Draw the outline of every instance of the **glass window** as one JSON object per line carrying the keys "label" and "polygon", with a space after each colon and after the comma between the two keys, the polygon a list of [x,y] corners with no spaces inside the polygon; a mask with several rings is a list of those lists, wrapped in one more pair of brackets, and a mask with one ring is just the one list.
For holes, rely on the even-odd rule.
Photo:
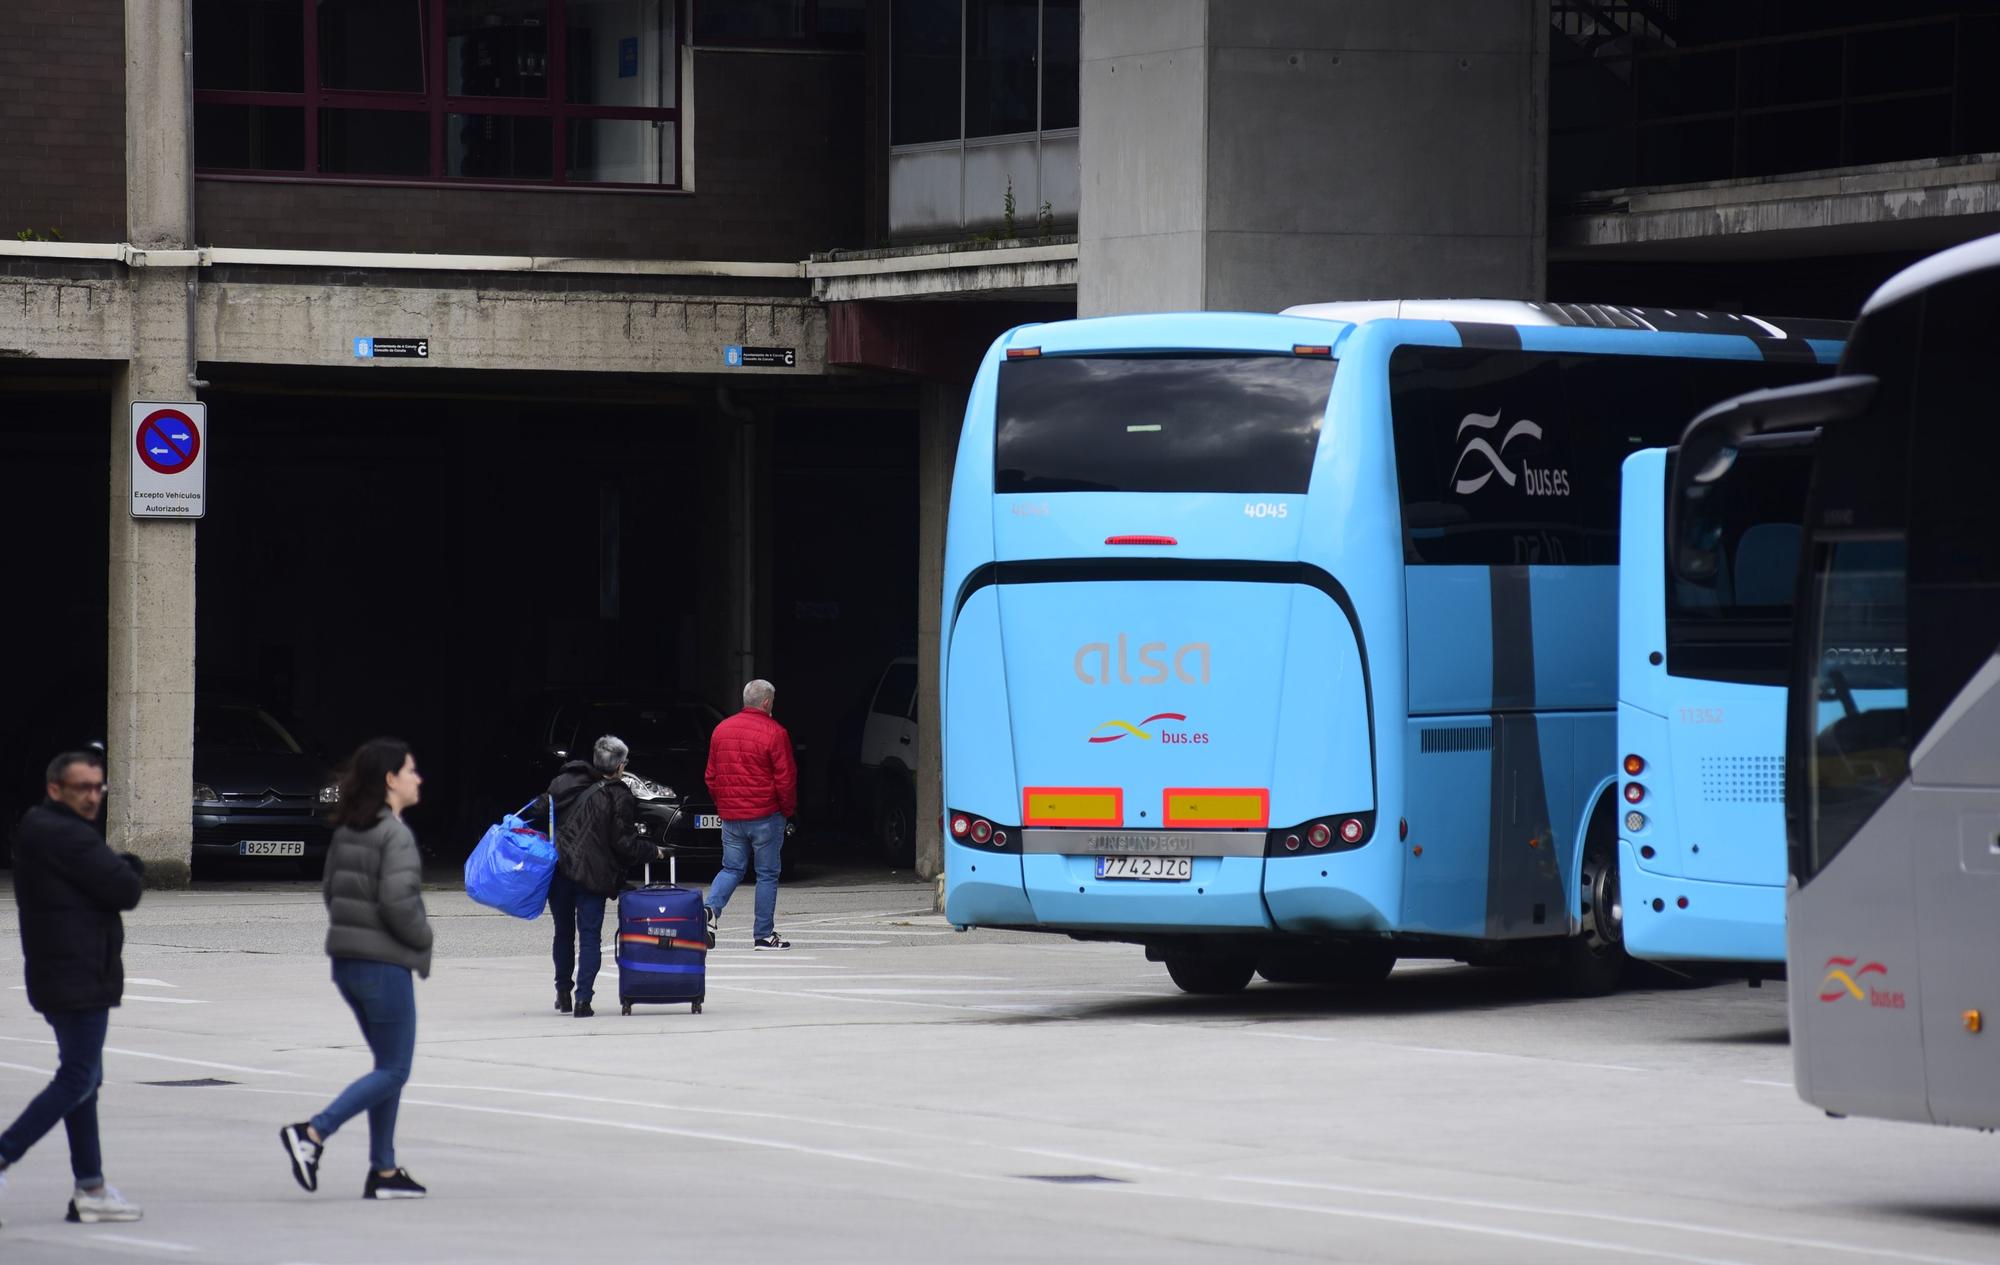
{"label": "glass window", "polygon": [[295,107],[212,104],[197,102],[194,108],[194,150],[197,167],[222,170],[296,172],[305,170],[305,110]]}
{"label": "glass window", "polygon": [[303,9],[298,0],[205,0],[195,5],[193,19],[195,85],[196,89],[294,93],[304,91],[304,42]]}
{"label": "glass window", "polygon": [[668,103],[676,69],[672,55],[676,44],[671,15],[661,0],[568,0],[566,7],[566,99],[571,103],[610,106],[657,108]]}
{"label": "glass window", "polygon": [[195,719],[195,745],[208,750],[220,749],[288,754],[301,754],[301,747],[283,725],[270,715],[253,706],[205,705],[197,708]]}
{"label": "glass window", "polygon": [[961,20],[958,4],[939,5],[931,0],[891,0],[891,143],[898,145],[954,140],[960,136]]}
{"label": "glass window", "polygon": [[430,117],[428,111],[404,111],[321,109],[319,113],[319,163],[321,172],[360,175],[420,177],[429,175]]}
{"label": "glass window", "polygon": [[448,95],[543,99],[548,98],[548,0],[447,0],[445,63]]}
{"label": "glass window", "polygon": [[1080,81],[1080,0],[1046,0],[1043,8],[1042,55],[1042,130],[1079,127],[1080,123],[1079,97]]}
{"label": "glass window", "polygon": [[448,175],[489,178],[544,180],[552,175],[553,157],[551,120],[546,115],[452,114],[446,116]]}
{"label": "glass window", "polygon": [[424,91],[424,7],[420,0],[317,0],[319,81],[324,89],[418,93]]}
{"label": "glass window", "polygon": [[[1684,579],[1666,566],[1667,670],[1676,676],[1782,686],[1788,680],[1794,591],[1814,445],[1790,440],[1779,444],[1745,445],[1721,480],[1694,488],[1672,511],[1673,524],[1687,545],[1681,557],[1709,560],[1712,570],[1701,583]],[[1674,486],[1670,467],[1666,486]]]}
{"label": "glass window", "polygon": [[808,33],[808,0],[698,0],[695,18],[695,35],[702,40],[729,40],[774,41],[803,39]]}
{"label": "glass window", "polygon": [[966,0],[965,71],[965,124],[967,137],[996,136],[1037,130],[1038,69],[1040,0]]}
{"label": "glass window", "polygon": [[1905,546],[1901,539],[1843,540],[1825,545],[1820,572],[1815,580],[1816,626],[1813,737],[1809,759],[1809,788],[1811,799],[1811,871],[1817,873],[1845,846],[1908,775],[1908,677],[1905,626]]}
{"label": "glass window", "polygon": [[887,670],[872,706],[873,712],[909,718],[913,711],[917,677],[915,664],[892,664]]}
{"label": "glass window", "polygon": [[677,125],[644,120],[573,118],[567,122],[566,155],[566,175],[573,182],[644,184],[672,183]]}
{"label": "glass window", "polygon": [[1335,369],[1332,360],[1275,355],[1195,357],[1050,357],[1010,361],[1001,368],[996,411],[998,417],[996,487],[997,493],[1237,491],[1279,493],[1306,491]]}

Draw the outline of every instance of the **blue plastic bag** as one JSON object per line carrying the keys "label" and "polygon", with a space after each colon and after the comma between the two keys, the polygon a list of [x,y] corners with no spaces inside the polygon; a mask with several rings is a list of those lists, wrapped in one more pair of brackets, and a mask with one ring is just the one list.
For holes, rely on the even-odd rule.
{"label": "blue plastic bag", "polygon": [[[548,890],[557,865],[557,851],[550,837],[528,826],[520,815],[533,806],[533,800],[517,813],[510,813],[487,830],[464,865],[465,890],[474,901],[530,921],[538,917],[546,903]],[[551,831],[555,828],[551,809]]]}

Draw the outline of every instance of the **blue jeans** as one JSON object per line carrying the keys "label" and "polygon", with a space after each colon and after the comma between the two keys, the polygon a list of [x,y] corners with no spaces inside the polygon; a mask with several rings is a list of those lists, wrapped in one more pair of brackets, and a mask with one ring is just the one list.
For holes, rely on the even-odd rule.
{"label": "blue jeans", "polygon": [[594,996],[594,983],[601,966],[602,931],[607,899],[584,891],[558,870],[552,878],[549,893],[549,906],[554,923],[553,953],[555,969],[555,985],[558,992],[571,992],[574,980],[574,1001],[587,1002]]}
{"label": "blue jeans", "polygon": [[402,1089],[410,1074],[417,1028],[412,973],[407,967],[373,960],[334,958],[331,977],[358,1020],[374,1058],[374,1069],[348,1086],[325,1110],[312,1118],[311,1125],[321,1139],[327,1139],[352,1117],[366,1110],[369,1122],[371,1166],[379,1171],[395,1170],[394,1135]]}
{"label": "blue jeans", "polygon": [[52,1082],[35,1097],[0,1137],[0,1161],[11,1167],[61,1120],[67,1132],[73,1176],[78,1187],[92,1190],[103,1183],[97,1112],[98,1092],[102,1079],[102,1054],[108,1031],[109,1009],[46,1013],[43,1017],[54,1030],[58,1051],[58,1069]]}
{"label": "blue jeans", "polygon": [[737,821],[724,820],[722,824],[723,857],[721,867],[709,888],[706,904],[719,916],[751,865],[753,852],[756,878],[755,894],[754,937],[761,939],[775,934],[775,910],[785,826],[783,814],[773,814],[762,818]]}

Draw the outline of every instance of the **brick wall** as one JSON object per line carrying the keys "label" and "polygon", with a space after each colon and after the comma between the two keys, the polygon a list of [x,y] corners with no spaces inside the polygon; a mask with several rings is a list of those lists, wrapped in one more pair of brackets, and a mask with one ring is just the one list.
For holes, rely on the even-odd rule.
{"label": "brick wall", "polygon": [[865,60],[857,56],[706,52],[697,55],[693,74],[695,193],[483,190],[476,188],[404,188],[198,179],[196,236],[203,244],[263,248],[567,255],[618,258],[800,260],[813,251],[860,244],[864,238]]}
{"label": "brick wall", "polygon": [[118,241],[125,238],[123,0],[5,0],[0,5],[0,238],[12,239],[21,229],[58,230],[67,241]]}

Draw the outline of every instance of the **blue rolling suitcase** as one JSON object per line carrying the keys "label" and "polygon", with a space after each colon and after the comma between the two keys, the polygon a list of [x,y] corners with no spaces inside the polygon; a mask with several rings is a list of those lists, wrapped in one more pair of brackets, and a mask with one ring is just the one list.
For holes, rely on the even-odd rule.
{"label": "blue rolling suitcase", "polygon": [[691,1004],[693,1013],[701,1013],[705,994],[705,960],[709,945],[701,891],[678,887],[670,861],[669,883],[662,885],[651,884],[648,865],[645,886],[619,895],[616,952],[621,1012],[629,1016],[635,1004]]}

